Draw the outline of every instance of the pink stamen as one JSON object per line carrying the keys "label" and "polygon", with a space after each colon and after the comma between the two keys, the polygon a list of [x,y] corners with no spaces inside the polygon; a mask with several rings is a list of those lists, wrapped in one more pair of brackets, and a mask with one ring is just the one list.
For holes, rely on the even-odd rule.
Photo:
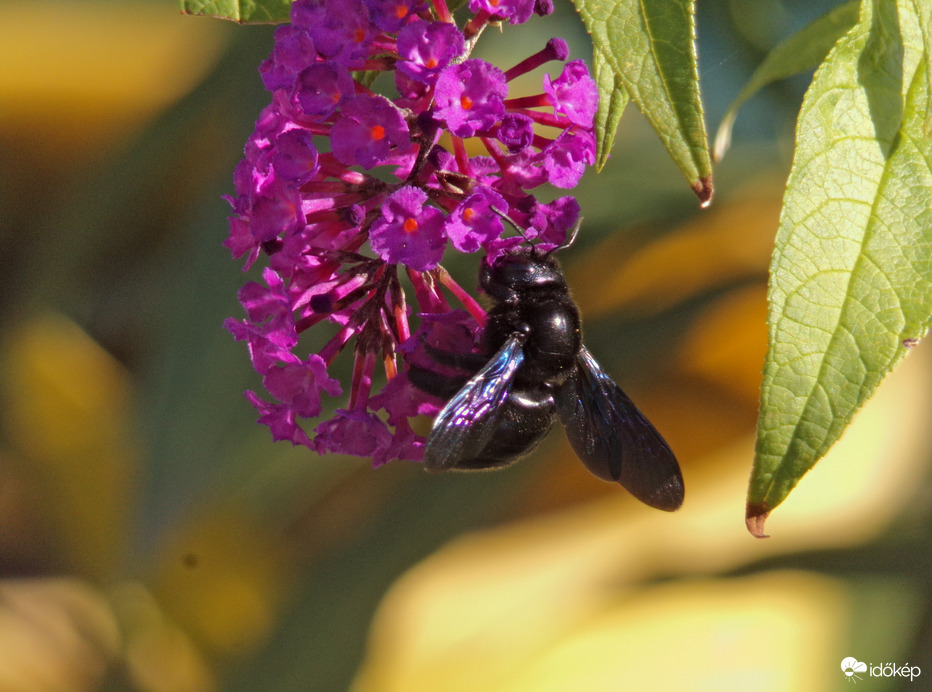
{"label": "pink stamen", "polygon": [[[568,118],[556,115],[552,113],[531,110],[523,108],[515,108],[510,111],[528,116],[536,123],[550,127],[562,129],[568,129],[574,125]],[[506,107],[510,106],[506,100]],[[515,99],[516,101],[521,99]]]}
{"label": "pink stamen", "polygon": [[332,364],[337,355],[341,352],[350,339],[357,331],[358,327],[353,325],[345,325],[339,330],[335,336],[330,339],[318,353],[328,366]]}
{"label": "pink stamen", "polygon": [[438,19],[441,21],[449,23],[453,23],[453,19],[445,0],[432,0],[432,4]]}
{"label": "pink stamen", "polygon": [[514,109],[523,108],[548,107],[553,105],[546,94],[542,94],[511,98],[504,101],[506,108],[510,110]]}
{"label": "pink stamen", "polygon": [[564,40],[557,38],[552,38],[542,50],[537,53],[530,56],[505,72],[506,81],[510,81],[516,77],[526,73],[547,62],[554,60],[558,60],[562,61],[566,60],[569,54],[568,47]]}
{"label": "pink stamen", "polygon": [[456,136],[451,136],[454,153],[455,158],[459,172],[467,176],[471,176],[471,168],[468,154],[466,151],[465,144],[461,138]]}
{"label": "pink stamen", "polygon": [[439,282],[444,286],[461,302],[464,307],[477,322],[481,326],[485,326],[486,316],[486,312],[479,303],[462,288],[443,267],[438,266],[434,271]]}
{"label": "pink stamen", "polygon": [[354,368],[348,406],[349,411],[365,410],[371,390],[372,380],[375,364],[375,352],[371,351],[362,352],[357,348],[354,363]]}
{"label": "pink stamen", "polygon": [[478,34],[488,22],[492,14],[486,10],[481,10],[463,29],[464,36],[468,39]]}

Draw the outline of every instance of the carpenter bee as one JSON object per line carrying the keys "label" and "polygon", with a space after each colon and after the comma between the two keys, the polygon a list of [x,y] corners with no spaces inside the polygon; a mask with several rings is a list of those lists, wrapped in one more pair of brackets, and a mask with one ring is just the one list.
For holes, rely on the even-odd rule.
{"label": "carpenter bee", "polygon": [[[482,367],[449,400],[435,420],[426,445],[424,460],[427,471],[490,469],[508,465],[532,450],[548,433],[556,416],[563,423],[571,446],[590,472],[601,479],[618,482],[642,502],[659,509],[672,512],[681,506],[684,495],[683,479],[675,456],[660,434],[594,359],[582,343],[580,316],[559,264],[552,254],[538,255],[533,248],[516,248],[492,261],[483,260],[479,275],[480,288],[494,301],[482,337]],[[428,353],[439,362],[464,368],[466,361],[429,347]],[[429,390],[424,378],[414,378],[416,386]]]}

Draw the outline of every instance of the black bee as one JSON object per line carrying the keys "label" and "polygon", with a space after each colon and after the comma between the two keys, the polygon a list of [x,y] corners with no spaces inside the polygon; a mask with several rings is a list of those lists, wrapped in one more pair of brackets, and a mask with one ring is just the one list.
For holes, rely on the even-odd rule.
{"label": "black bee", "polygon": [[[483,366],[448,402],[436,418],[427,441],[424,460],[427,471],[488,469],[506,466],[531,451],[548,434],[556,415],[564,425],[570,444],[592,474],[607,481],[617,481],[640,500],[653,507],[668,511],[679,508],[685,495],[682,476],[674,454],[658,432],[598,364],[582,344],[580,315],[557,260],[549,255],[538,256],[533,248],[523,248],[482,263],[479,280],[482,290],[494,300],[483,334]],[[439,362],[464,367],[465,361],[430,347],[427,352]],[[428,389],[421,377],[418,386]]]}

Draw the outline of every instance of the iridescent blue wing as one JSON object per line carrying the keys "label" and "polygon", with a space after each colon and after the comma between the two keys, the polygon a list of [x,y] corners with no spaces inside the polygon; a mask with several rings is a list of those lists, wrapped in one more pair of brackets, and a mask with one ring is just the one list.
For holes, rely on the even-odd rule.
{"label": "iridescent blue wing", "polygon": [[465,384],[450,400],[435,419],[425,450],[424,463],[427,471],[442,471],[460,468],[477,468],[473,465],[463,465],[462,462],[477,459],[486,447],[501,423],[503,406],[516,372],[524,359],[522,347],[525,339],[520,333],[511,336],[482,369]]}
{"label": "iridescent blue wing", "polygon": [[605,480],[618,482],[642,502],[659,509],[670,511],[680,508],[684,495],[682,476],[674,454],[658,432],[611,378],[600,367],[584,347],[577,358],[577,367],[561,388],[556,399],[558,416],[565,426],[568,439],[575,452],[594,475]]}

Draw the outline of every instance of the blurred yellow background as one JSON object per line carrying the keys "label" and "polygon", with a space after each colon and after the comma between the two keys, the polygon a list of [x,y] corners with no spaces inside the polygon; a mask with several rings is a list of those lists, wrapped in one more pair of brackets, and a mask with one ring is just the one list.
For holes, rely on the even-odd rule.
{"label": "blurred yellow background", "polygon": [[[563,262],[584,316],[588,347],[660,429],[682,460],[687,500],[677,514],[657,513],[588,474],[556,432],[538,454],[501,473],[434,477],[403,461],[372,471],[365,460],[320,457],[272,442],[241,393],[260,384],[243,349],[221,328],[224,317],[241,314],[235,292],[245,277],[223,247],[233,168],[265,98],[255,69],[271,48],[271,29],[181,16],[172,0],[7,2],[0,4],[0,608],[0,692],[291,690],[383,692],[819,691],[843,689],[842,658],[916,665],[932,677],[932,608],[930,602],[932,351],[921,343],[868,405],[834,451],[810,473],[768,522],[769,540],[752,539],[742,518],[765,344],[766,274],[802,82],[772,88],[739,117],[733,150],[717,170],[719,194],[704,213],[642,119],[628,112],[607,170],[588,174],[578,193],[587,225]],[[767,48],[814,12],[811,3],[766,1],[751,12],[737,0],[699,8],[700,49],[710,129]],[[589,50],[570,7],[543,22],[489,37],[487,52],[506,66],[537,49],[543,35],[567,35],[576,58]],[[928,689],[921,681],[871,678],[869,690]],[[449,262],[464,286],[473,286],[474,258]]]}

